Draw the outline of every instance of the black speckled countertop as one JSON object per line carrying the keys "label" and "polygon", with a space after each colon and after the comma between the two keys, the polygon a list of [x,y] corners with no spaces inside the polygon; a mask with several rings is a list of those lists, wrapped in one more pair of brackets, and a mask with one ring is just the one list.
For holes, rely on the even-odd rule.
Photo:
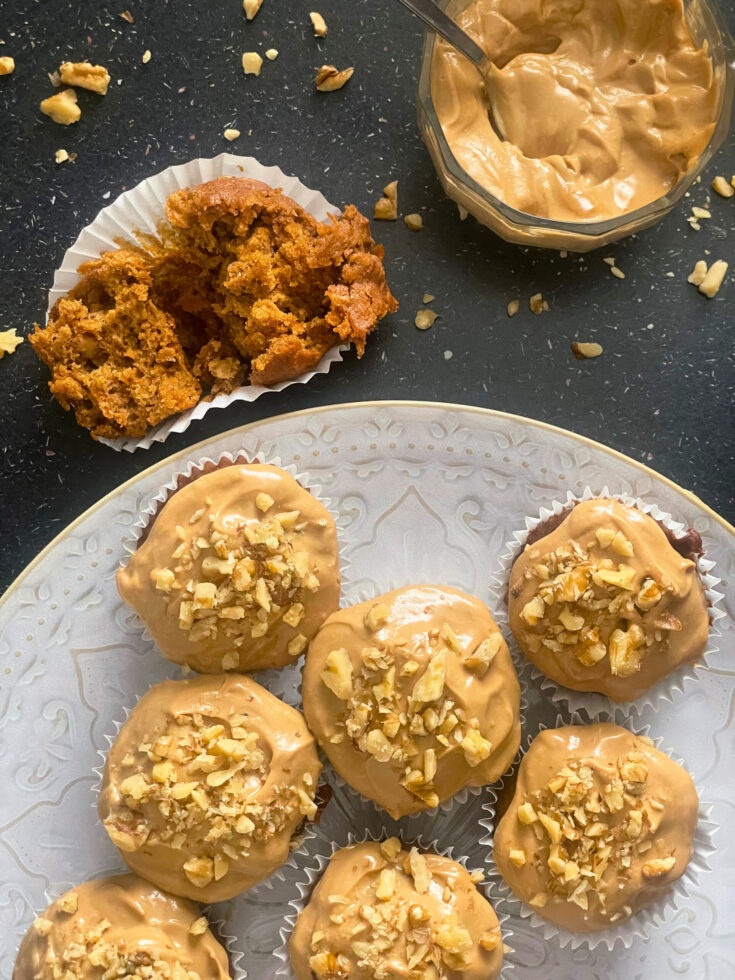
{"label": "black speckled countertop", "polygon": [[[735,174],[735,142],[732,135],[689,198],[661,224],[637,237],[582,257],[520,248],[503,242],[470,218],[460,222],[455,205],[444,197],[417,130],[414,103],[422,34],[420,26],[395,0],[318,0],[330,31],[325,39],[314,38],[308,16],[315,0],[266,0],[255,21],[246,22],[240,0],[119,0],[1,0],[0,55],[14,56],[17,70],[0,81],[0,328],[27,334],[44,313],[54,270],[82,227],[123,190],[174,163],[230,151],[279,165],[341,206],[351,202],[369,214],[385,183],[398,178],[401,212],[422,212],[425,228],[414,234],[402,223],[374,223],[374,234],[386,247],[386,270],[402,309],[383,324],[361,361],[354,356],[308,385],[214,412],[165,444],[129,455],[95,444],[49,396],[46,372],[26,343],[0,362],[3,408],[0,442],[3,545],[0,590],[67,523],[120,482],[181,447],[248,421],[315,405],[379,398],[434,399],[491,407],[544,420],[592,437],[647,463],[697,494],[729,520],[735,521],[734,333],[735,273],[710,301],[685,281],[697,259],[733,258],[735,199],[722,200],[708,188],[714,174]],[[59,127],[39,112],[38,103],[54,91],[46,75],[66,59],[105,64],[114,79],[105,98],[79,90],[82,120],[71,128]],[[356,67],[353,79],[342,91],[322,96],[313,91],[314,70],[323,63]],[[258,78],[244,77],[239,60],[244,50],[279,50]],[[441,315],[431,330],[419,332],[412,322],[426,290],[437,296],[432,308]],[[599,341],[605,353],[593,361],[576,361],[569,349],[572,340]],[[710,198],[712,215],[697,233],[685,222],[691,206]],[[551,310],[537,317],[528,310],[529,295],[541,291]],[[626,279],[612,277],[604,256],[614,256]],[[54,163],[58,148],[78,154],[74,162]],[[506,304],[519,297],[522,312],[508,319]],[[233,144],[222,137],[228,125],[243,133]],[[732,26],[735,0],[722,0]],[[134,16],[132,25],[118,16],[126,9]]]}

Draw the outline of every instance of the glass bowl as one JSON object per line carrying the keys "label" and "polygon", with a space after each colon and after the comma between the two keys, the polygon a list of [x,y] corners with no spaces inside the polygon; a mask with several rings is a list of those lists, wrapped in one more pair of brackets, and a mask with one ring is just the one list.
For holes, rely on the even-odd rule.
{"label": "glass bowl", "polygon": [[[431,94],[431,68],[437,36],[432,30],[425,33],[417,105],[419,127],[441,183],[447,195],[506,241],[540,247],[586,252],[642,230],[656,223],[673,209],[709,162],[729,133],[735,85],[735,72],[730,63],[735,57],[735,45],[715,0],[684,0],[685,18],[696,44],[706,45],[712,60],[714,79],[718,92],[716,125],[708,144],[694,166],[663,196],[643,207],[603,221],[566,222],[540,217],[516,210],[486,190],[458,163],[447,142],[437,116]],[[439,0],[439,5],[453,15],[465,8],[471,0]]]}

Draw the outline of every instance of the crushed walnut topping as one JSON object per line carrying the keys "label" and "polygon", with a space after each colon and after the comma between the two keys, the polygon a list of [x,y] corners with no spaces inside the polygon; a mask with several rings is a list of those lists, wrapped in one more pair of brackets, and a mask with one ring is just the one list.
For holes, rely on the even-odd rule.
{"label": "crushed walnut topping", "polygon": [[[144,947],[137,943],[129,946],[118,938],[105,938],[112,925],[108,919],[102,918],[93,924],[86,920],[64,925],[63,941],[49,941],[46,958],[51,966],[54,977],[60,980],[86,980],[91,966],[96,976],[126,980],[201,980],[200,975],[184,962],[171,958],[171,950],[160,950],[148,942]],[[39,918],[34,921],[34,929],[41,937],[49,937],[55,925],[49,918]]]}
{"label": "crushed walnut topping", "polygon": [[232,863],[247,861],[253,847],[278,835],[299,815],[311,820],[316,814],[314,799],[316,788],[309,773],[299,782],[271,786],[265,799],[256,795],[268,778],[268,759],[245,715],[235,714],[226,719],[183,713],[172,717],[168,726],[123,758],[116,788],[119,801],[103,822],[115,846],[125,851],[135,851],[147,844],[164,844],[181,853],[181,868],[190,882],[201,889],[226,876]]}
{"label": "crushed walnut topping", "polygon": [[[662,803],[647,794],[648,769],[643,753],[633,750],[615,759],[613,778],[596,770],[594,759],[571,760],[552,777],[544,788],[526,796],[516,812],[518,822],[532,828],[538,843],[531,852],[516,848],[509,853],[509,859],[517,868],[531,862],[545,881],[545,890],[534,895],[531,905],[543,907],[551,896],[560,896],[587,912],[593,903],[605,914],[608,893],[602,879],[609,868],[614,868],[614,887],[622,886],[630,877],[633,863],[652,848],[654,835],[661,821]],[[675,866],[675,857],[668,857],[647,861],[642,870],[645,877],[666,874]],[[612,921],[630,914],[627,907],[611,916]]]}
{"label": "crushed walnut topping", "polygon": [[[316,593],[320,586],[319,575],[306,553],[295,546],[298,536],[304,529],[298,510],[266,514],[275,504],[267,494],[259,494],[256,503],[264,518],[219,531],[210,515],[208,532],[190,536],[182,526],[177,529],[179,544],[172,553],[169,566],[153,569],[151,578],[163,601],[169,603],[172,592],[178,595],[178,625],[191,643],[215,639],[231,639],[235,650],[251,639],[264,637],[280,619],[295,631],[288,645],[288,652],[296,658],[304,649],[308,640],[297,630],[304,615],[304,599],[308,593]],[[222,670],[237,669],[239,662],[237,653],[223,657]],[[201,510],[191,514],[189,525],[196,524],[205,512]]]}
{"label": "crushed walnut topping", "polygon": [[89,90],[101,95],[106,95],[110,81],[110,75],[106,68],[100,65],[94,65],[87,61],[73,63],[68,61],[62,63],[59,68],[59,75],[62,83],[69,86],[74,86]]}
{"label": "crushed walnut topping", "polygon": [[[524,641],[533,654],[543,649],[555,655],[573,654],[581,664],[591,667],[607,658],[610,671],[613,675],[626,677],[637,672],[645,656],[652,651],[666,648],[670,631],[682,630],[682,623],[669,612],[658,612],[658,603],[671,588],[649,576],[638,582],[635,568],[625,560],[634,557],[634,547],[621,531],[600,526],[594,540],[583,544],[572,539],[527,567],[524,577],[534,583],[535,592],[519,612],[524,628]],[[523,580],[511,584],[511,595],[517,597],[525,588]]]}
{"label": "crushed walnut topping", "polygon": [[470,717],[448,692],[445,683],[448,658],[458,657],[466,671],[482,678],[504,643],[499,633],[493,633],[472,649],[466,649],[448,624],[427,633],[428,659],[420,663],[403,642],[390,642],[379,633],[389,618],[389,607],[377,602],[366,612],[365,623],[375,642],[361,651],[359,662],[355,665],[345,649],[335,649],[328,654],[321,676],[322,682],[344,705],[334,716],[335,730],[331,742],[338,745],[348,738],[358,750],[395,769],[400,784],[428,807],[436,807],[440,801],[435,786],[437,768],[443,756],[459,749],[470,768],[479,765],[492,753],[492,744],[479,729],[479,720]]}
{"label": "crushed walnut topping", "polygon": [[[367,971],[378,980],[386,980],[397,975],[397,964],[405,964],[406,969],[399,972],[401,976],[425,978],[429,980],[447,980],[451,974],[468,969],[479,951],[493,951],[501,942],[500,929],[486,930],[476,939],[461,921],[457,911],[457,897],[449,885],[432,875],[429,862],[414,846],[407,854],[397,839],[391,838],[379,847],[388,865],[377,870],[371,879],[372,901],[363,894],[357,900],[348,895],[330,895],[327,900],[337,911],[329,917],[332,924],[340,926],[348,922],[356,923],[351,929],[352,939],[345,951],[329,950],[330,935],[318,925],[311,935],[309,966],[314,977],[320,980],[339,980],[359,971]],[[432,887],[434,892],[441,888],[443,906],[441,918],[431,912],[424,898]]]}

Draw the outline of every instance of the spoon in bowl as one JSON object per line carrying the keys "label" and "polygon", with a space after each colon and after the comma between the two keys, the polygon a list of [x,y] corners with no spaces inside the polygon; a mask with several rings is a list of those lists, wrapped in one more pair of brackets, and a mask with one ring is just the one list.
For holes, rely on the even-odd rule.
{"label": "spoon in bowl", "polygon": [[443,10],[432,0],[398,0],[406,7],[462,54],[475,66],[482,76],[491,123],[500,137],[505,139],[496,114],[492,110],[492,76],[498,69],[479,45]]}

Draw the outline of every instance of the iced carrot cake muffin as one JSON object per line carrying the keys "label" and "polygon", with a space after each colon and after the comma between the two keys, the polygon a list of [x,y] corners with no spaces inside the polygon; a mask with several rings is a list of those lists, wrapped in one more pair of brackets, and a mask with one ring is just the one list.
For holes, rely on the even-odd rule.
{"label": "iced carrot cake muffin", "polygon": [[698,798],[689,774],[645,738],[609,722],[542,731],[533,741],[521,763],[513,797],[495,832],[494,855],[499,871],[516,896],[552,923],[576,933],[604,930],[657,901],[684,872],[691,857],[698,810]]}
{"label": "iced carrot cake muffin", "polygon": [[224,465],[181,487],[163,506],[145,539],[116,578],[121,597],[138,613],[166,658],[201,672],[246,671],[283,666],[297,659],[321,624],[339,606],[340,580],[335,521],[321,503],[286,472],[272,465]]}
{"label": "iced carrot cake muffin", "polygon": [[105,828],[130,869],[168,892],[208,903],[229,899],[269,876],[285,861],[303,823],[317,815],[315,798],[320,770],[315,744],[300,713],[279,700],[246,676],[223,675],[164,682],[154,687],[138,702],[108,753],[98,809]]}
{"label": "iced carrot cake muffin", "polygon": [[490,904],[477,890],[474,879],[461,864],[432,853],[421,853],[414,847],[407,852],[395,837],[381,843],[365,842],[335,852],[309,901],[299,916],[290,943],[290,958],[296,980],[316,980],[345,977],[355,980],[422,977],[437,980],[495,980],[502,967],[503,947],[498,920]]}
{"label": "iced carrot cake muffin", "polygon": [[36,919],[21,943],[12,976],[13,980],[157,980],[229,980],[230,972],[227,953],[210,931],[207,920],[193,903],[164,893],[134,875],[126,874],[85,882],[67,892],[55,901]]}
{"label": "iced carrot cake muffin", "polygon": [[665,676],[702,657],[707,642],[709,623],[707,601],[694,559],[701,551],[701,541],[694,531],[678,539],[642,511],[614,499],[593,499],[575,504],[563,518],[541,524],[512,567],[509,588],[509,616],[511,629],[522,651],[546,676],[573,690],[599,692],[618,702],[635,700]]}
{"label": "iced carrot cake muffin", "polygon": [[506,644],[487,608],[479,600],[451,588],[432,586],[406,587],[331,614],[310,645],[303,673],[303,698],[306,721],[335,769],[347,782],[396,818],[436,806],[464,787],[492,783],[508,769],[520,744],[519,686]]}

